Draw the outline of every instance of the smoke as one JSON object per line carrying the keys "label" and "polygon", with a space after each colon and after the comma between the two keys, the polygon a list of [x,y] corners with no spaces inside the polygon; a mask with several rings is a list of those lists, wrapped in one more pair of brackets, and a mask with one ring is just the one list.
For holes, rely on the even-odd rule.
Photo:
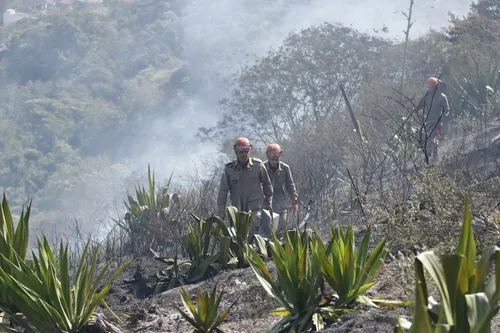
{"label": "smoke", "polygon": [[[145,122],[139,136],[134,141],[134,146],[121,148],[135,152],[126,159],[108,165],[111,170],[120,169],[119,176],[123,177],[126,169],[130,168],[130,179],[138,179],[144,185],[147,166],[151,165],[159,182],[163,182],[173,174],[173,181],[181,184],[189,181],[193,175],[203,175],[212,171],[215,166],[221,166],[227,157],[218,154],[216,144],[203,142],[195,136],[200,126],[209,127],[215,125],[218,119],[218,101],[227,94],[222,81],[241,66],[265,54],[271,47],[278,47],[291,31],[295,31],[326,22],[337,22],[365,33],[376,34],[391,39],[403,40],[407,22],[401,11],[408,12],[410,0],[309,0],[193,0],[184,6],[180,15],[183,27],[184,49],[180,57],[188,63],[187,69],[191,80],[195,80],[200,88],[182,105],[173,111]],[[457,0],[452,2],[441,0],[415,0],[412,16],[413,25],[410,34],[410,38],[420,37],[431,29],[439,29],[448,24],[448,11],[461,16],[466,14],[470,4],[470,0]],[[115,190],[99,193],[99,183],[82,183],[80,188],[72,190],[73,195],[88,195],[99,202],[99,211],[104,215],[112,213],[115,205],[119,205],[125,196],[125,190],[130,189],[130,182],[118,182],[127,187],[117,191],[117,174],[108,174],[107,181]],[[96,207],[88,198],[71,199],[79,203],[72,208],[68,201],[67,211],[79,211],[78,218],[85,219],[85,207]],[[110,212],[102,211],[109,202]],[[381,32],[385,26],[387,32]]]}
{"label": "smoke", "polygon": [[133,160],[131,160],[132,168],[136,170],[147,170],[148,165],[152,166],[158,179],[165,180],[172,175],[174,182],[187,182],[194,173],[204,176],[212,170],[215,162],[222,162],[223,158],[218,152],[217,147],[213,144],[203,142],[195,136],[199,127],[215,125],[216,117],[216,106],[196,96],[183,104],[172,114],[162,117],[156,117],[147,122],[144,142],[140,140],[135,143],[136,149],[141,149],[141,153],[135,155]]}
{"label": "smoke", "polygon": [[[292,30],[297,30],[325,22],[337,22],[362,32],[373,34],[377,29],[382,37],[399,40],[404,40],[403,30],[406,30],[407,20],[403,13],[407,14],[410,6],[410,0],[387,0],[383,1],[353,0],[330,1],[326,0],[312,0],[294,7],[283,20],[267,41],[263,41],[262,47],[267,47],[278,42]],[[470,0],[458,0],[453,2],[453,7],[448,1],[438,0],[416,0],[413,5],[412,12],[412,20],[413,24],[410,34],[410,38],[416,38],[422,36],[431,29],[438,29],[448,25],[449,13],[464,15],[469,11]],[[384,27],[388,28],[387,33],[380,31]]]}

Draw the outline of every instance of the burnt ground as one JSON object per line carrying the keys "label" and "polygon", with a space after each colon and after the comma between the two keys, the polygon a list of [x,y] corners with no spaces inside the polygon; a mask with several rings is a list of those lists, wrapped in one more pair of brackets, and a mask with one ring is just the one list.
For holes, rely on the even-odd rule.
{"label": "burnt ground", "polygon": [[[119,325],[116,320],[108,311],[103,309],[106,319],[116,324],[125,332],[193,332],[192,328],[173,306],[177,306],[184,310],[178,288],[162,292],[153,293],[157,280],[158,270],[166,268],[166,264],[149,257],[139,257],[120,275],[106,299],[109,306],[125,322]],[[282,318],[269,312],[279,306],[266,292],[257,279],[253,269],[249,268],[224,271],[199,283],[183,286],[195,303],[197,288],[210,291],[216,283],[224,294],[221,302],[220,313],[234,301],[235,303],[226,320],[220,327],[225,333],[266,332]],[[414,289],[414,255],[408,254],[402,257],[389,255],[375,285],[366,293],[368,297],[412,302]],[[375,308],[361,306],[351,313],[342,317],[340,322],[331,323],[321,332],[394,332],[396,314],[411,319],[411,307]],[[480,228],[475,231],[476,237],[482,238],[493,231]],[[500,332],[500,315],[493,320],[492,332]],[[272,261],[267,261],[267,267],[274,276],[275,270]],[[435,297],[439,294],[430,288],[429,293]]]}
{"label": "burnt ground", "polygon": [[[106,300],[111,308],[125,323],[120,325],[124,332],[193,332],[192,328],[173,306],[177,306],[184,310],[178,287],[164,292],[153,293],[157,280],[157,271],[166,269],[166,264],[151,257],[140,257],[124,271],[114,285]],[[219,311],[225,310],[233,301],[235,303],[226,320],[220,327],[225,333],[266,332],[282,318],[269,313],[279,305],[270,297],[259,283],[251,267],[243,269],[223,271],[213,277],[199,283],[183,286],[195,303],[197,288],[210,291],[216,283],[224,294]],[[388,257],[375,285],[368,291],[367,296],[391,300],[412,301],[414,289],[414,254],[409,253],[402,257],[397,257],[395,248]],[[340,322],[331,323],[321,332],[394,332],[396,314],[407,317],[411,316],[411,307],[375,308],[360,306],[356,311],[342,317]],[[493,231],[479,223],[474,223],[476,238],[481,240]],[[498,315],[493,322],[492,332],[500,332],[500,319]],[[275,271],[272,261],[268,261],[267,266],[273,276]],[[117,323],[114,317],[104,310],[108,320]],[[438,294],[430,289],[430,293],[436,297]],[[356,230],[358,234],[362,235],[362,230]]]}
{"label": "burnt ground", "polygon": [[[166,269],[166,264],[149,257],[140,257],[121,274],[106,299],[111,309],[126,323],[118,325],[124,332],[193,332],[192,328],[173,306],[177,306],[184,310],[178,288],[154,294],[158,270]],[[220,327],[225,333],[268,332],[281,318],[269,312],[279,306],[259,283],[251,267],[243,269],[223,271],[213,277],[199,283],[183,286],[195,303],[197,288],[210,291],[216,283],[224,293],[219,312],[225,310],[233,301],[235,303],[226,320]],[[375,285],[365,294],[369,297],[403,301],[412,301],[414,297],[414,253],[410,252],[399,258],[397,254],[398,250],[394,249],[388,257]],[[396,314],[409,318],[411,314],[411,307],[376,308],[360,307],[353,312],[342,317],[340,322],[331,323],[321,332],[394,332]],[[500,232],[496,229],[492,229],[474,217],[473,224],[477,242],[492,238],[498,246],[500,243]],[[492,332],[500,332],[500,315],[493,320]],[[108,320],[117,324],[116,320],[107,310],[103,310]],[[437,299],[438,294],[429,282],[429,293]],[[432,213],[419,211],[417,215],[421,218],[425,215],[433,219]],[[268,261],[267,266],[273,275],[275,270],[272,261]],[[363,229],[355,227],[356,238],[361,237]],[[411,223],[420,223],[418,220]]]}
{"label": "burnt ground", "polygon": [[[144,298],[144,290],[150,294],[155,283],[157,270],[166,264],[147,258],[140,258],[127,269],[115,283],[113,288],[107,298],[108,305],[125,323],[119,326],[126,332],[193,332],[192,328],[178,313],[174,305],[184,310],[178,288],[173,289]],[[225,322],[220,327],[225,333],[238,332],[268,332],[273,325],[279,321],[281,317],[269,313],[279,306],[266,292],[260,284],[251,268],[224,271],[211,278],[196,284],[183,286],[194,302],[196,298],[196,289],[211,290],[216,283],[224,293],[220,309],[225,310],[231,302],[235,303]],[[367,307],[360,307],[352,313],[344,316],[340,322],[330,324],[321,332],[393,332],[396,312],[402,315],[410,315],[412,309],[399,307],[391,309],[378,309]],[[393,272],[397,267],[389,263],[386,269],[381,273],[379,282],[369,290],[368,296],[379,297],[387,299],[408,300],[397,283],[388,282],[398,276]],[[140,267],[140,272],[145,281],[139,284],[128,284],[123,281],[133,280],[134,274],[137,278],[137,267]],[[274,274],[274,268],[271,260],[267,265],[271,273]],[[116,324],[116,320],[104,310],[108,319]]]}

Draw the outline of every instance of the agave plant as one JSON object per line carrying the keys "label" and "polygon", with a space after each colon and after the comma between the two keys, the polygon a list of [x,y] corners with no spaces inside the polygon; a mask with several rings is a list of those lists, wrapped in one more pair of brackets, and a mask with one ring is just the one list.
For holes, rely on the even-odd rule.
{"label": "agave plant", "polygon": [[[4,192],[2,203],[0,207],[0,255],[17,264],[21,262],[26,262],[27,253],[29,238],[29,223],[31,208],[31,202],[29,202],[26,208],[26,213],[23,208],[15,229],[12,216],[5,193]],[[0,292],[0,306],[12,311],[16,311],[15,303],[10,300],[9,293],[4,292]],[[0,260],[0,266],[5,272],[10,273],[11,271],[10,266],[4,264]]]}
{"label": "agave plant", "polygon": [[118,226],[127,232],[133,251],[137,254],[146,251],[149,246],[157,247],[164,242],[164,235],[159,235],[159,227],[164,227],[171,222],[168,218],[174,207],[180,206],[180,197],[176,194],[169,194],[168,191],[172,175],[166,185],[157,193],[155,178],[150,166],[148,164],[148,188],[137,185],[135,191],[135,199],[127,193],[127,201],[124,201],[127,212],[124,219],[113,220]]}
{"label": "agave plant", "polygon": [[[194,283],[219,272],[223,269],[245,268],[248,264],[244,256],[248,246],[254,247],[254,245],[247,243],[253,227],[253,217],[251,213],[240,211],[235,207],[226,207],[232,227],[228,227],[219,217],[213,216],[205,220],[191,213],[196,222],[188,226],[188,233],[182,237],[182,244],[189,257],[187,260],[156,257],[166,263],[169,276],[165,275],[160,278],[163,282],[159,290],[165,285],[172,286],[184,283]],[[266,256],[266,242],[262,237],[255,235],[255,246],[260,252]],[[187,267],[187,272],[179,274],[179,269]],[[171,284],[174,276],[175,283]]]}
{"label": "agave plant", "polygon": [[[0,257],[0,284],[16,304],[23,315],[24,319],[17,317],[19,325],[23,327],[29,332],[60,332],[77,333],[82,332],[94,313],[99,304],[106,305],[104,298],[110,290],[113,282],[123,270],[129,266],[132,260],[123,265],[104,281],[103,280],[111,261],[109,259],[95,279],[99,247],[95,248],[92,254],[90,264],[86,259],[90,242],[90,238],[87,243],[82,254],[74,280],[71,283],[68,253],[68,245],[64,246],[61,240],[57,264],[55,257],[45,236],[43,236],[43,241],[38,238],[38,256],[33,252],[33,267],[29,266],[20,259],[12,260],[2,255]],[[8,266],[8,271],[2,268]]]}
{"label": "agave plant", "polygon": [[[209,275],[218,272],[222,269],[221,264],[221,258],[228,261],[229,255],[229,243],[227,239],[219,243],[220,251],[217,251],[217,244],[219,240],[219,230],[226,228],[218,217],[211,217],[205,220],[191,214],[196,221],[195,225],[188,224],[188,234],[183,237],[183,245],[188,254],[190,262],[190,267],[187,279],[188,282],[196,282]],[[222,263],[224,267],[227,261]]]}
{"label": "agave plant", "polygon": [[369,256],[368,249],[371,232],[371,227],[366,231],[362,240],[357,250],[355,248],[355,239],[352,224],[349,224],[346,234],[341,226],[337,227],[332,226],[329,243],[326,247],[317,233],[317,230],[313,250],[313,256],[317,258],[324,278],[327,282],[337,294],[338,299],[335,303],[335,308],[342,308],[350,305],[355,301],[375,305],[375,303],[384,304],[395,304],[404,305],[404,302],[394,302],[386,300],[371,300],[366,297],[360,297],[364,293],[376,283],[376,278],[380,271],[391,246],[391,241],[387,245],[385,239],[380,242],[375,248]]}
{"label": "agave plant", "polygon": [[[464,222],[461,230],[458,247],[455,254],[439,256],[430,251],[419,254],[415,261],[416,300],[413,312],[413,324],[399,318],[396,332],[403,332],[403,327],[411,332],[454,332],[458,333],[481,332],[491,332],[491,320],[499,312],[500,288],[500,248],[495,246],[486,250],[476,265],[476,247],[471,222],[471,216],[469,208],[469,198],[466,196]],[[432,297],[428,297],[427,283],[424,273],[424,267],[437,286],[440,294],[440,302],[436,302]],[[488,271],[492,256],[495,264],[494,274],[488,279]]]}
{"label": "agave plant", "polygon": [[493,60],[488,63],[483,64],[474,59],[470,59],[474,66],[466,70],[460,70],[457,76],[462,78],[455,78],[455,76],[451,76],[454,82],[455,89],[451,91],[449,97],[451,101],[455,101],[455,105],[450,105],[453,110],[471,110],[470,113],[477,116],[483,112],[483,108],[488,103],[490,92],[487,87],[489,87],[495,91],[497,90],[500,76],[498,76],[500,68],[496,60]]}
{"label": "agave plant", "polygon": [[181,286],[180,294],[185,308],[189,315],[176,306],[175,307],[180,314],[195,328],[195,332],[204,333],[209,333],[213,332],[222,333],[224,332],[218,328],[226,318],[234,304],[234,302],[217,318],[222,297],[222,292],[217,298],[217,285],[215,285],[211,293],[203,292],[198,288],[197,291],[197,304],[198,308],[196,309],[185,290]]}
{"label": "agave plant", "polygon": [[[235,261],[230,263],[235,264],[239,268],[247,267],[248,263],[245,258],[245,254],[249,241],[254,229],[254,220],[251,212],[239,211],[237,207],[231,206],[226,208],[227,214],[225,215],[229,217],[230,227],[225,227],[221,219],[219,224],[224,226],[220,228],[221,240],[229,239],[230,254]],[[257,243],[262,242],[262,237],[254,237]]]}
{"label": "agave plant", "polygon": [[29,237],[29,223],[31,208],[31,202],[29,202],[26,208],[26,214],[23,209],[15,229],[12,216],[5,193],[0,208],[0,253],[10,259],[15,260],[19,259],[23,261],[26,261]]}
{"label": "agave plant", "polygon": [[150,166],[148,164],[148,188],[142,187],[138,185],[135,190],[136,194],[136,200],[129,195],[128,196],[128,203],[124,201],[124,203],[127,209],[133,216],[138,217],[141,210],[143,210],[145,206],[157,214],[170,207],[172,201],[178,201],[179,197],[175,194],[168,194],[169,183],[171,182],[172,174],[166,186],[162,189],[161,193],[156,193],[156,184],[154,174],[151,170]]}
{"label": "agave plant", "polygon": [[282,246],[273,232],[273,241],[270,245],[270,250],[276,267],[277,281],[273,279],[263,260],[252,247],[248,246],[247,259],[260,282],[269,295],[282,306],[271,313],[285,317],[272,328],[271,333],[286,332],[305,332],[311,329],[314,323],[317,330],[324,328],[323,317],[330,309],[321,305],[327,305],[322,299],[319,291],[323,289],[324,284],[319,263],[316,258],[309,255],[309,251],[311,239],[309,233],[305,232],[299,237],[291,237],[287,231],[284,235],[284,242]]}
{"label": "agave plant", "polygon": [[190,265],[189,260],[179,260],[176,252],[173,259],[167,258],[160,258],[157,254],[152,251],[155,256],[155,259],[162,261],[167,264],[166,270],[158,270],[157,275],[157,282],[153,292],[153,294],[157,294],[166,290],[168,290],[184,285],[186,281],[179,269],[184,265]]}

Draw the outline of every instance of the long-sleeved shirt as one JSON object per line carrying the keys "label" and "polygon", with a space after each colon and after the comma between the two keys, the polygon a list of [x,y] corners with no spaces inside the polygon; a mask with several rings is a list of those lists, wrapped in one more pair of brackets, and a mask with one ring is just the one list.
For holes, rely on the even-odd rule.
{"label": "long-sleeved shirt", "polygon": [[447,97],[446,95],[438,90],[434,92],[434,89],[429,89],[425,95],[419,103],[415,108],[415,110],[425,110],[422,112],[418,112],[418,118],[423,126],[425,122],[427,132],[439,127],[438,122],[442,122],[443,117],[450,109]]}
{"label": "long-sleeved shirt", "polygon": [[[265,161],[264,164],[267,171],[271,180],[273,187],[273,200],[272,204],[274,212],[279,213],[285,210],[290,206],[290,202],[288,200],[297,200],[298,196],[296,188],[291,172],[289,165],[280,161],[278,167],[274,172],[271,168],[269,161]],[[287,200],[286,194],[288,193],[289,199]]]}
{"label": "long-sleeved shirt", "polygon": [[226,206],[227,197],[228,191],[230,194],[231,205],[238,207],[238,203],[241,211],[255,211],[261,209],[263,201],[271,204],[273,195],[273,189],[271,181],[262,160],[255,158],[250,158],[248,164],[243,167],[235,160],[226,164],[221,179],[217,202],[219,213],[223,212]]}

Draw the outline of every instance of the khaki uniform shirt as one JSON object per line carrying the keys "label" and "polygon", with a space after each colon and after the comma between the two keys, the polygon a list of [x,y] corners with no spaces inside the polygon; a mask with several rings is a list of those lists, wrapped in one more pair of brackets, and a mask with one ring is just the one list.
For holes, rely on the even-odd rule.
{"label": "khaki uniform shirt", "polygon": [[226,205],[228,191],[230,195],[231,205],[238,207],[238,203],[241,211],[256,211],[262,208],[263,200],[270,203],[272,201],[273,191],[272,184],[262,161],[256,158],[251,158],[245,167],[240,166],[236,160],[226,164],[221,179],[219,192],[217,202],[219,213],[224,212]]}
{"label": "khaki uniform shirt", "polygon": [[[295,184],[293,179],[289,165],[280,161],[277,169],[273,172],[270,165],[269,161],[265,161],[264,164],[267,171],[272,182],[273,190],[273,211],[276,213],[280,213],[288,209],[291,200],[297,200],[298,197]],[[289,198],[287,199],[285,192],[285,188]]]}

